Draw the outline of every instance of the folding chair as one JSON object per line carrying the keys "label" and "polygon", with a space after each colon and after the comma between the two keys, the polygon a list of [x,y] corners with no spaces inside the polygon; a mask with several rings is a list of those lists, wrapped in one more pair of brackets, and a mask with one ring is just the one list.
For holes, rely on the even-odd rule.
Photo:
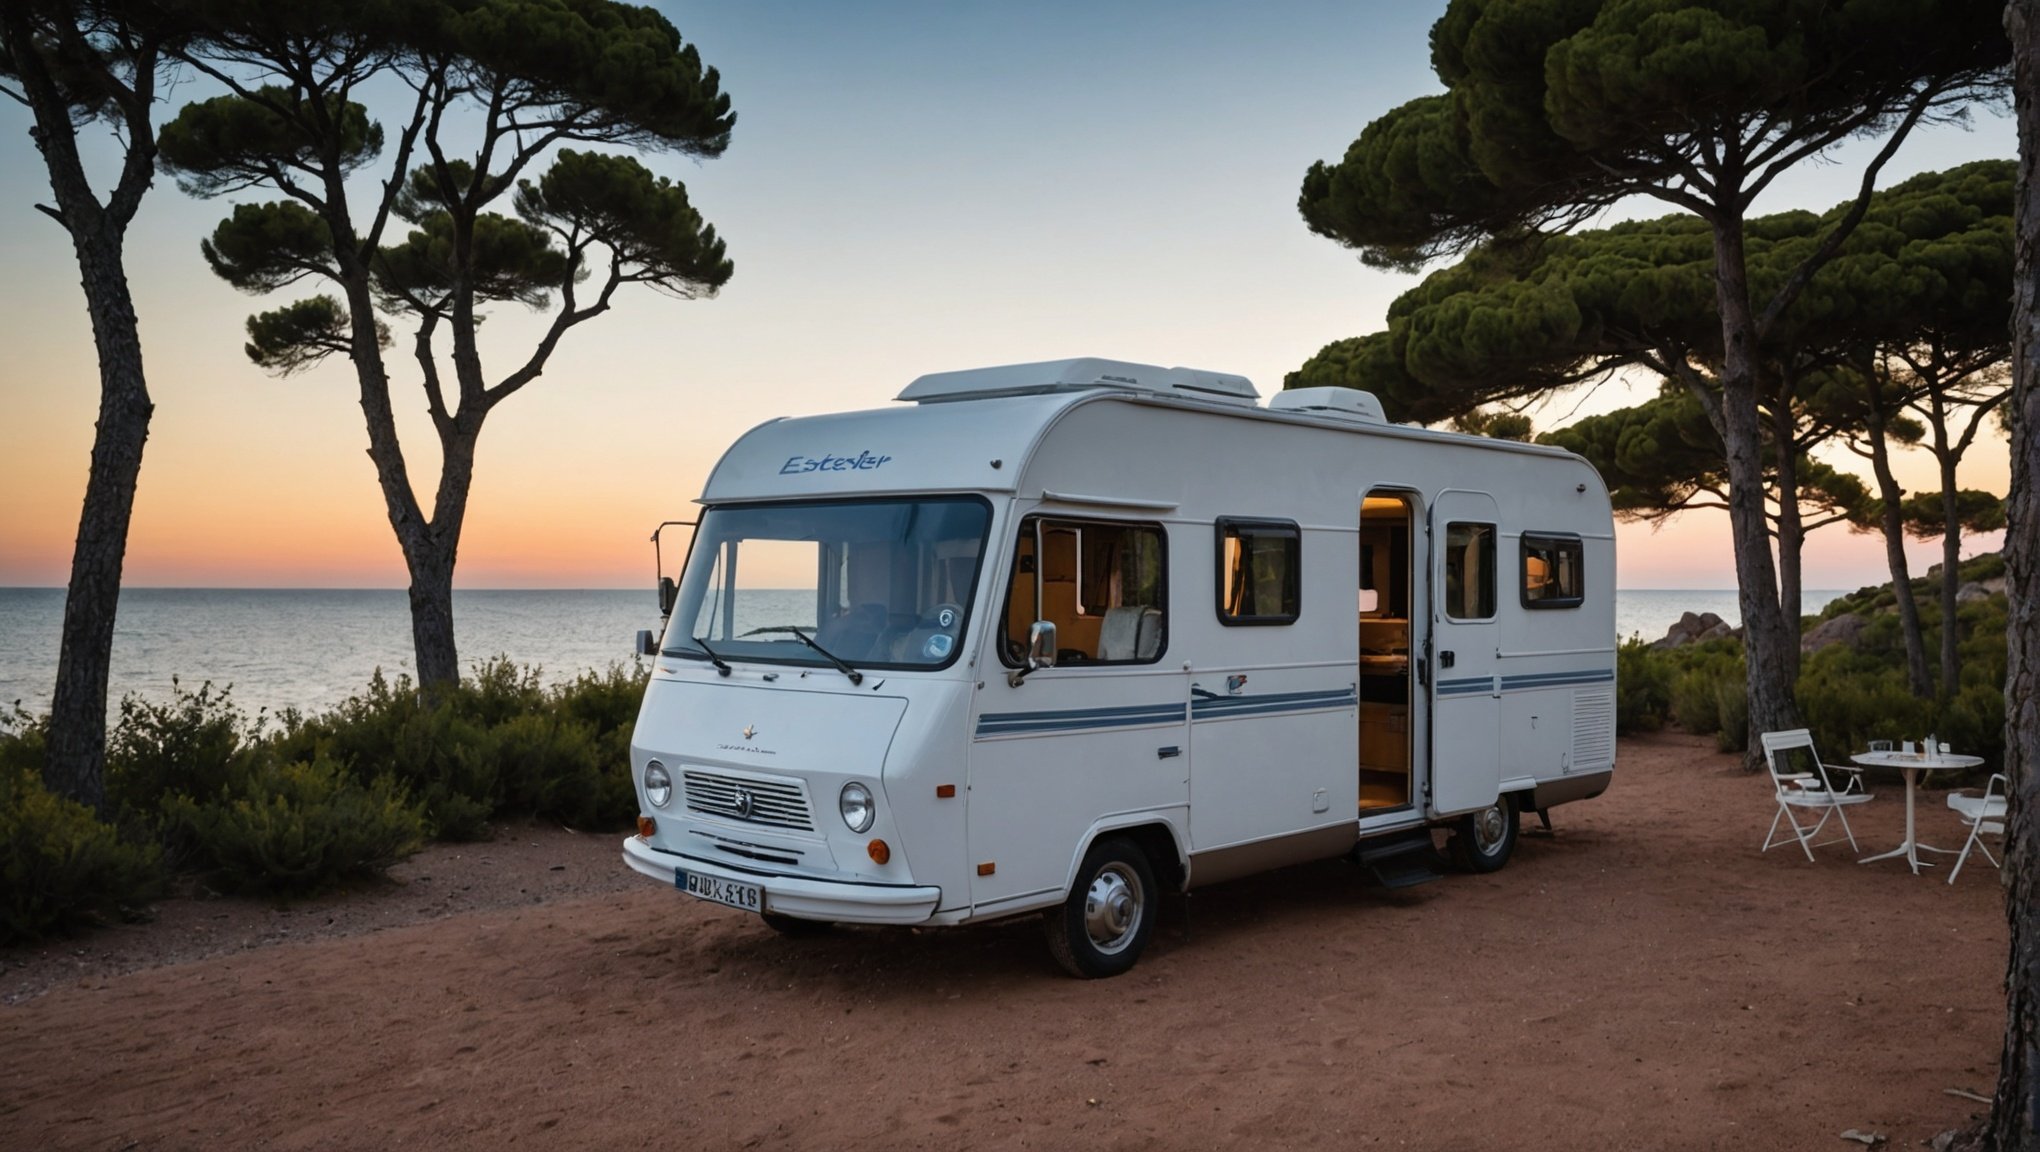
{"label": "folding chair", "polygon": [[[1826,766],[1818,757],[1807,728],[1762,734],[1761,741],[1778,808],[1762,850],[1766,851],[1792,838],[1813,862],[1812,848],[1846,839],[1852,849],[1858,849],[1844,811],[1846,807],[1869,802],[1874,797],[1863,791],[1860,776],[1851,772],[1849,783],[1839,790],[1833,788]],[[1839,819],[1845,836],[1818,842],[1813,840],[1831,817]],[[1812,771],[1790,770],[1787,753],[1803,748]],[[1819,812],[1819,819],[1808,826],[1802,825],[1794,811]],[[1780,824],[1790,824],[1790,835],[1779,836]]]}
{"label": "folding chair", "polygon": [[2008,787],[2008,778],[2001,773],[1991,775],[1982,797],[1973,797],[1960,792],[1950,793],[1946,803],[1971,830],[1949,877],[1949,883],[1953,884],[1972,847],[1978,849],[1996,867],[2001,867],[2000,863],[1979,840],[1982,835],[2004,836],[2008,801],[2004,792]]}

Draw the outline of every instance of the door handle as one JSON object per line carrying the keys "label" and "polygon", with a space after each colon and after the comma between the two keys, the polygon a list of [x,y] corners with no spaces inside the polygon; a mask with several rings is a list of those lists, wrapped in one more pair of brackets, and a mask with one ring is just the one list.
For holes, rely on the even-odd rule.
{"label": "door handle", "polygon": [[1451,650],[1441,650],[1439,653],[1439,662],[1441,669],[1448,669],[1454,667],[1455,661],[1455,653]]}

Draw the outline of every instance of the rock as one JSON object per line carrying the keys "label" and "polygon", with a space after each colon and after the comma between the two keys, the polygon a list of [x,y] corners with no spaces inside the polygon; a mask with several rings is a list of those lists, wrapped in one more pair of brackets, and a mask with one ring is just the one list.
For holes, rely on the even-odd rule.
{"label": "rock", "polygon": [[2001,595],[2005,593],[2006,579],[2003,575],[1977,582],[1979,586],[1986,592],[1993,595]]}
{"label": "rock", "polygon": [[1861,635],[1870,622],[1867,617],[1852,613],[1846,613],[1824,621],[1801,636],[1801,653],[1811,653],[1836,644],[1842,644],[1854,650],[1860,645]]}
{"label": "rock", "polygon": [[1696,614],[1690,611],[1683,614],[1678,622],[1672,625],[1664,638],[1653,643],[1652,647],[1664,649],[1675,648],[1703,640],[1731,634],[1731,629],[1719,616],[1711,612]]}
{"label": "rock", "polygon": [[1989,599],[1992,593],[1981,584],[1976,582],[1970,582],[1962,585],[1957,592],[1956,599],[1958,604],[1965,604]]}

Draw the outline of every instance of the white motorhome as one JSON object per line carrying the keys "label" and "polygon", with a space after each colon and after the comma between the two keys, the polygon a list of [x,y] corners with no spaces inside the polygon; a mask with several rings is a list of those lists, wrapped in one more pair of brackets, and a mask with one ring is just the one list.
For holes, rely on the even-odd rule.
{"label": "white motorhome", "polygon": [[662,580],[663,640],[639,640],[653,665],[630,753],[644,815],[623,850],[630,867],[692,895],[754,912],[785,932],[821,923],[952,925],[1042,912],[1052,953],[1073,974],[1106,977],[1131,967],[1151,934],[1160,895],[1315,858],[1351,855],[1391,884],[1429,877],[1436,827],[1465,868],[1499,869],[1515,845],[1519,815],[1598,795],[1611,780],[1615,743],[1614,543],[1609,495],[1587,462],[1555,449],[1388,424],[1371,394],[1333,387],[1284,391],[1264,406],[1242,376],[1087,358],[927,375],[912,381],[893,408],[767,422],[743,436],[714,468],[678,588]]}

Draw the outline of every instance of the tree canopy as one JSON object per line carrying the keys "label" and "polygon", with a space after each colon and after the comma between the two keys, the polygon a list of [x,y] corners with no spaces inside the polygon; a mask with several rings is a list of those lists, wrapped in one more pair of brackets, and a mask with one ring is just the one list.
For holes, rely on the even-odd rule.
{"label": "tree canopy", "polygon": [[[607,311],[621,286],[638,283],[681,299],[713,295],[733,274],[723,242],[695,209],[685,188],[619,148],[713,158],[727,149],[735,119],[717,73],[657,10],[604,0],[316,0],[274,6],[265,0],[192,0],[205,19],[203,47],[183,59],[227,91],[185,107],[162,133],[162,165],[197,196],[262,189],[275,199],[236,205],[199,246],[210,268],[231,285],[257,295],[315,286],[321,289],[250,317],[245,351],[258,366],[285,375],[343,353],[354,366],[387,513],[409,568],[420,680],[435,685],[458,677],[451,611],[451,580],[480,429],[493,407],[541,375],[567,331]],[[420,385],[440,443],[440,480],[429,502],[416,490],[395,426],[386,353],[394,326],[408,327]],[[477,333],[488,307],[510,304],[552,314],[530,351],[491,372]],[[368,90],[410,93],[388,128],[359,98]]]}
{"label": "tree canopy", "polygon": [[[1312,231],[1358,249],[1371,263],[1407,267],[1510,232],[1576,224],[1628,195],[1654,195],[1706,219],[1742,210],[1784,170],[1853,136],[1884,132],[1905,116],[1930,116],[2000,82],[2008,54],[1995,7],[1953,0],[1884,3],[1874,0],[1751,0],[1731,5],[1691,0],[1454,0],[1431,31],[1432,64],[1449,91],[1412,100],[1370,123],[1337,163],[1311,166],[1298,205]],[[1731,187],[1720,178],[1729,169],[1748,176]]]}

